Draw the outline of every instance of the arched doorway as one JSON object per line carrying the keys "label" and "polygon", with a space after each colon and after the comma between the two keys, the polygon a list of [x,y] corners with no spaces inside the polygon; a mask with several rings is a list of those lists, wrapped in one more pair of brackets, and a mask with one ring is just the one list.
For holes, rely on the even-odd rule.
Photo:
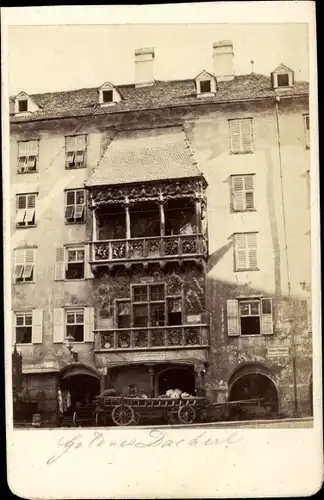
{"label": "arched doorway", "polygon": [[61,376],[60,385],[62,400],[63,413],[69,411],[73,411],[77,408],[90,404],[100,391],[100,376],[91,368],[81,364],[77,365],[72,365],[64,368],[61,372]]}
{"label": "arched doorway", "polygon": [[254,399],[263,399],[271,405],[271,413],[278,414],[279,408],[279,403],[278,392],[275,384],[270,377],[268,369],[265,368],[261,365],[250,365],[239,368],[232,376],[229,382],[229,401],[238,401]]}
{"label": "arched doorway", "polygon": [[165,394],[167,390],[172,389],[179,389],[183,392],[193,395],[195,394],[195,374],[193,366],[170,366],[160,371],[157,375],[157,390],[159,395]]}

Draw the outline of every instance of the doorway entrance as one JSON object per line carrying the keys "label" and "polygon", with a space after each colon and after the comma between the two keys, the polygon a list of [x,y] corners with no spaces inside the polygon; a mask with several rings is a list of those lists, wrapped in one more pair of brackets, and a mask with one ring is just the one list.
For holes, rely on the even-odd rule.
{"label": "doorway entrance", "polygon": [[162,370],[158,375],[158,395],[164,395],[169,389],[179,389],[183,392],[186,392],[191,395],[195,395],[195,374],[193,366],[178,366],[174,367],[169,367]]}
{"label": "doorway entrance", "polygon": [[62,407],[63,413],[69,413],[75,411],[75,409],[85,406],[90,405],[95,397],[100,393],[100,380],[98,374],[93,370],[83,365],[77,366],[74,365],[65,369],[61,375],[60,385],[62,400]]}
{"label": "doorway entrance", "polygon": [[271,411],[278,414],[278,396],[276,386],[268,376],[260,373],[248,373],[243,375],[242,375],[233,382],[229,390],[229,401],[239,401],[253,399],[263,399],[271,405]]}

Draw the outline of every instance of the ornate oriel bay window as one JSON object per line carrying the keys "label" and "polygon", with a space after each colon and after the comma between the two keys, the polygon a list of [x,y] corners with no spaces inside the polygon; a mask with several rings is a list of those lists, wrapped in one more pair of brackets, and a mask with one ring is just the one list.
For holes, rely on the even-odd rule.
{"label": "ornate oriel bay window", "polygon": [[204,225],[206,204],[205,199],[205,181],[201,178],[195,179],[134,185],[95,187],[90,190],[90,196],[93,221],[91,263],[94,269],[99,265],[108,265],[123,261],[140,261],[144,259],[159,260],[196,257],[205,259],[207,255],[207,249]]}

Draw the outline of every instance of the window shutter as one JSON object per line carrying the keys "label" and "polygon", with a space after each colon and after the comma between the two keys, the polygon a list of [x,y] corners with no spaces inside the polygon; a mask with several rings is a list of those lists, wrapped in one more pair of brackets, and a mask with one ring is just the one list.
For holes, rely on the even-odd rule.
{"label": "window shutter", "polygon": [[[75,137],[75,150],[81,152],[79,151],[84,151],[86,147],[86,136],[84,135],[80,135]],[[80,161],[79,159],[78,161]]]}
{"label": "window shutter", "polygon": [[84,341],[87,342],[93,342],[94,340],[94,331],[93,333],[94,327],[94,308],[92,307],[85,307],[84,310]]}
{"label": "window shutter", "polygon": [[90,257],[90,253],[91,249],[90,248],[90,244],[86,244],[85,247],[84,259],[85,273],[85,279],[92,279],[93,277],[93,275],[90,264],[89,265]]}
{"label": "window shutter", "polygon": [[230,120],[230,133],[231,151],[234,152],[240,152],[241,150],[241,141],[240,124],[240,120]]}
{"label": "window shutter", "polygon": [[28,145],[28,141],[22,141],[24,142],[19,142],[18,147],[18,156],[20,157],[24,157],[28,156],[29,147]]}
{"label": "window shutter", "polygon": [[233,209],[237,211],[243,210],[244,208],[243,193],[243,177],[241,176],[233,176],[232,178],[233,200]]}
{"label": "window shutter", "polygon": [[64,280],[64,274],[65,270],[64,265],[64,248],[62,247],[56,249],[56,254],[55,273],[55,279],[56,281],[60,280]]}
{"label": "window shutter", "polygon": [[26,196],[24,195],[20,195],[22,196],[17,196],[17,209],[25,209],[27,208],[26,203]]}
{"label": "window shutter", "polygon": [[246,269],[247,267],[246,250],[246,235],[244,234],[237,234],[236,233],[234,242],[235,250],[235,267],[238,269]]}
{"label": "window shutter", "polygon": [[28,156],[36,156],[38,152],[38,141],[34,140],[28,142]]}
{"label": "window shutter", "polygon": [[19,209],[16,214],[16,224],[20,224],[24,222],[25,217],[26,213],[26,210],[24,209]]}
{"label": "window shutter", "polygon": [[257,235],[254,233],[253,233],[245,235],[247,236],[248,260],[248,267],[251,268],[257,268]]}
{"label": "window shutter", "polygon": [[228,335],[231,336],[236,336],[240,334],[240,328],[239,315],[238,302],[239,301],[230,299],[231,300],[227,300],[227,325]]}
{"label": "window shutter", "polygon": [[251,151],[252,149],[252,120],[250,119],[242,119],[241,122],[242,143],[242,150],[245,151]]}
{"label": "window shutter", "polygon": [[34,309],[32,312],[32,343],[35,344],[40,344],[42,343],[43,331],[43,310],[41,309]]}
{"label": "window shutter", "polygon": [[14,346],[16,342],[16,313],[12,311],[12,323],[11,327],[12,335],[12,345]]}
{"label": "window shutter", "polygon": [[261,300],[261,334],[266,335],[273,334],[273,322],[272,303],[272,299],[270,298],[264,298],[262,299]]}
{"label": "window shutter", "polygon": [[64,313],[65,313],[64,308],[55,308],[53,312],[53,343],[63,343],[64,341],[65,334]]}
{"label": "window shutter", "polygon": [[66,137],[65,148],[66,146],[66,152],[71,152],[75,151],[75,137],[73,136],[68,136],[70,137]]}

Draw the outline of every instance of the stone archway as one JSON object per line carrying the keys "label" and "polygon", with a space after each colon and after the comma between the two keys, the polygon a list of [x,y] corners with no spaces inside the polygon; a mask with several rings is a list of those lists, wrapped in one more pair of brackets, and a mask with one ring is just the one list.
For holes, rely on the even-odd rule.
{"label": "stone archway", "polygon": [[91,403],[94,398],[100,393],[100,377],[94,369],[80,363],[69,365],[65,367],[61,370],[60,387],[63,399],[67,396],[67,406],[66,410],[70,409],[73,410],[79,406],[83,406]]}
{"label": "stone archway", "polygon": [[279,400],[278,391],[268,369],[263,365],[255,363],[255,364],[246,365],[238,368],[231,376],[229,382],[229,392],[228,401],[236,401],[254,399],[263,399],[271,405],[271,412],[278,414],[279,410]]}

